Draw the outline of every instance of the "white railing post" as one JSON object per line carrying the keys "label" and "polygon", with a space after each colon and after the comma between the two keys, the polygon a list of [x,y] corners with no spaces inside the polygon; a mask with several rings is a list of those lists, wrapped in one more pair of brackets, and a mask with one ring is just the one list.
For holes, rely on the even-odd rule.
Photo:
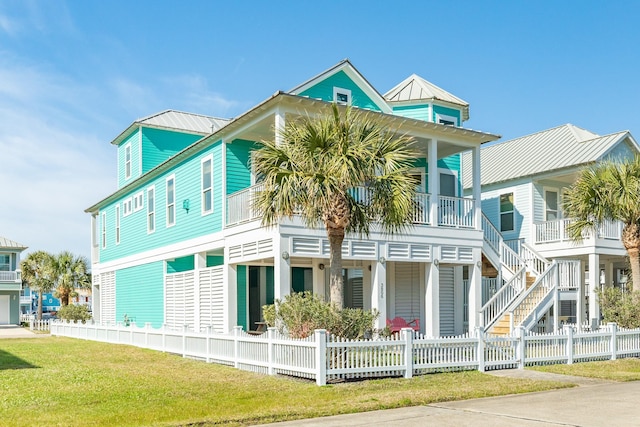
{"label": "white railing post", "polygon": [[616,360],[617,358],[617,324],[614,322],[610,322],[612,323],[608,323],[611,335],[610,347],[611,355],[611,360]]}
{"label": "white railing post", "polygon": [[275,360],[274,343],[276,328],[274,327],[267,327],[267,336],[268,340],[267,343],[268,349],[267,353],[268,357],[268,375],[275,375],[275,370],[274,368]]}
{"label": "white railing post", "polygon": [[316,383],[318,386],[322,386],[326,385],[327,368],[326,370],[327,363],[326,361],[327,335],[326,330],[315,330],[314,335],[315,343],[315,347],[316,355],[315,353],[316,371]]}
{"label": "white railing post", "polygon": [[523,326],[518,326],[516,329],[516,337],[518,338],[516,348],[516,355],[518,362],[518,368],[523,370],[525,366],[526,350],[525,338],[526,332]]}
{"label": "white railing post", "polygon": [[569,365],[573,364],[574,354],[574,331],[572,326],[565,325],[563,329],[567,337],[566,350],[567,360],[567,364]]}
{"label": "white railing post", "polygon": [[484,329],[481,327],[476,327],[475,332],[476,337],[477,341],[476,355],[478,363],[478,371],[485,372],[485,350],[484,333]]}
{"label": "white railing post", "polygon": [[240,333],[242,330],[242,326],[234,326],[233,328],[234,346],[234,366],[237,370],[238,369],[240,364],[239,362],[240,352],[240,342],[239,344]]}
{"label": "white railing post", "polygon": [[409,328],[402,328],[401,331],[402,340],[404,341],[405,350],[404,351],[404,359],[405,371],[404,378],[412,378],[413,374],[413,336],[413,329]]}

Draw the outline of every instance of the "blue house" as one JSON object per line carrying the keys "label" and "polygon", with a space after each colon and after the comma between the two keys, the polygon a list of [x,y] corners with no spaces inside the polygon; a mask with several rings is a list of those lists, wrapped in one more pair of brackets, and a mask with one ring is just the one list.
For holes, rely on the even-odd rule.
{"label": "blue house", "polygon": [[20,255],[27,247],[19,243],[0,236],[0,325],[15,324],[19,324],[20,318],[20,314],[22,282],[20,268]]}
{"label": "blue house", "polygon": [[[336,65],[288,91],[279,91],[238,117],[227,119],[169,110],[135,121],[111,142],[117,150],[117,190],[87,209],[92,223],[93,314],[98,321],[109,323],[131,319],[139,323],[202,330],[210,325],[217,331],[229,331],[235,324],[252,331],[262,319],[262,306],[295,291],[309,290],[328,299],[328,242],[324,229],[308,229],[299,218],[284,219],[276,227],[262,227],[260,218],[251,208],[252,195],[259,190],[259,179],[252,168],[251,156],[264,140],[276,140],[276,131],[289,120],[326,111],[334,102],[366,110],[390,129],[414,137],[422,153],[416,160],[414,174],[419,185],[414,226],[409,233],[391,238],[374,231],[367,240],[347,235],[343,247],[346,306],[379,310],[378,326],[383,328],[387,319],[417,320],[421,331],[434,336],[459,334],[480,325],[479,312],[483,302],[481,284],[484,237],[480,201],[480,146],[499,137],[462,127],[469,116],[469,104],[414,74],[383,95],[346,59]],[[469,197],[462,198],[462,156],[467,151],[472,183]]]}

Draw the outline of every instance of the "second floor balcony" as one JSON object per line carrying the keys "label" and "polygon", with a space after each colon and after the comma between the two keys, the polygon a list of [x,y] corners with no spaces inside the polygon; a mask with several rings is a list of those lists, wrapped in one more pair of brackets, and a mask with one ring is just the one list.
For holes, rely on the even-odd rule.
{"label": "second floor balcony", "polygon": [[[543,244],[562,243],[575,244],[568,233],[568,227],[574,219],[566,218],[554,220],[534,223],[534,244]],[[605,221],[595,232],[587,231],[583,233],[583,244],[594,244],[596,240],[604,240],[613,242],[616,241],[620,243],[622,227],[622,223],[618,221]]]}
{"label": "second floor balcony", "polygon": [[22,283],[21,282],[21,272],[19,271],[0,271],[0,282]]}

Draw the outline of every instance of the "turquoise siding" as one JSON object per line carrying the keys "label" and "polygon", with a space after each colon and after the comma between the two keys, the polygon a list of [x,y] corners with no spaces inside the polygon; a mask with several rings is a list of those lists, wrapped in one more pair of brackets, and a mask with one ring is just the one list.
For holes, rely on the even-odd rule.
{"label": "turquoise siding", "polygon": [[[460,154],[456,154],[451,156],[438,160],[437,165],[439,169],[446,169],[452,171],[456,173],[458,178],[458,195],[462,195],[461,168],[461,158]],[[415,167],[424,170],[426,174],[425,181],[425,187],[428,193],[428,162],[426,158],[417,159],[414,163]]]}
{"label": "turquoise siding", "polygon": [[202,136],[149,128],[142,128],[142,173],[145,173],[157,166],[195,142]]}
{"label": "turquoise siding", "polygon": [[147,322],[151,323],[153,327],[160,327],[164,321],[164,263],[160,261],[116,271],[116,321],[123,321],[125,313],[131,319],[135,320],[136,324],[141,325]]}
{"label": "turquoise siding", "polygon": [[[222,143],[218,142],[195,156],[177,165],[167,172],[146,185],[136,188],[119,199],[117,203],[112,203],[101,210],[99,218],[102,222],[102,212],[107,212],[107,248],[103,250],[100,244],[100,261],[104,262],[165,246],[223,230],[222,207],[223,203],[222,184]],[[202,216],[201,211],[201,158],[213,154],[213,213]],[[121,206],[121,237],[119,246],[115,244],[115,205],[138,193],[140,190],[144,190],[144,204],[142,209],[125,217]],[[171,175],[175,175],[175,225],[171,227],[166,226],[166,178]],[[147,189],[155,184],[155,232],[147,234]],[[189,211],[183,208],[184,200],[189,200]],[[101,233],[101,225],[97,232]]]}
{"label": "turquoise siding", "polygon": [[417,119],[418,120],[431,121],[429,115],[429,104],[423,104],[421,105],[416,105],[398,106],[393,108],[393,114],[409,118]]}
{"label": "turquoise siding", "polygon": [[248,330],[247,324],[248,322],[248,311],[247,282],[247,267],[243,265],[238,265],[237,268],[237,325],[242,326],[245,331]]}
{"label": "turquoise siding", "polygon": [[462,126],[461,114],[460,110],[450,108],[436,105],[433,105],[433,110],[432,121],[437,123],[437,116],[438,114],[450,116],[458,118],[458,126]]}
{"label": "turquoise siding", "polygon": [[194,270],[195,266],[195,259],[193,255],[179,258],[167,261],[166,273],[175,273],[189,271]]}
{"label": "turquoise siding", "polygon": [[256,147],[256,143],[252,141],[240,140],[234,140],[231,144],[227,144],[226,171],[226,177],[227,195],[249,187],[251,183],[250,152]]}
{"label": "turquoise siding", "polygon": [[[118,156],[118,188],[122,187],[141,175],[140,164],[140,134],[139,129],[132,132],[123,142],[119,144],[117,156]],[[131,146],[131,176],[129,179],[125,179],[125,147],[130,144]]]}
{"label": "turquoise siding", "polygon": [[381,111],[381,108],[369,97],[365,93],[344,71],[340,71],[302,92],[299,95],[330,102],[334,102],[333,95],[333,89],[336,87],[351,90],[351,102],[353,106],[370,109],[376,111]]}
{"label": "turquoise siding", "polygon": [[222,256],[207,256],[206,259],[206,267],[210,267],[219,266],[224,264],[224,257]]}

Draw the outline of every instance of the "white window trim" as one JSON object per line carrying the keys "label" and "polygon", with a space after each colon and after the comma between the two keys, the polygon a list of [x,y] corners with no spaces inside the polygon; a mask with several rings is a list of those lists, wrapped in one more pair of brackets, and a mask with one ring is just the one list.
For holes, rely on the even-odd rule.
{"label": "white window trim", "polygon": [[[201,159],[201,175],[200,179],[201,187],[201,216],[212,214],[214,206],[213,193],[213,156],[209,155]],[[210,173],[210,177],[209,190],[211,194],[211,207],[209,210],[205,210],[205,189],[203,183],[204,176],[203,169],[203,164],[209,160],[211,166]]]}
{"label": "white window trim", "polygon": [[458,127],[459,125],[459,121],[457,117],[436,113],[436,123],[441,124],[440,121],[441,120],[449,121],[454,123],[453,126]]}
{"label": "white window trim", "polygon": [[[333,98],[334,102],[345,105],[351,105],[352,101],[352,95],[351,90],[333,86]],[[344,102],[338,101],[338,93],[344,94],[347,95],[348,99],[346,103]]]}
{"label": "white window trim", "polygon": [[116,245],[120,245],[120,240],[121,234],[120,236],[121,231],[120,222],[120,205],[116,205],[115,208],[115,241]]}
{"label": "white window trim", "polygon": [[103,250],[107,247],[107,243],[106,238],[107,238],[106,225],[106,212],[102,212],[101,219],[102,217],[101,224],[101,246]]}
{"label": "white window trim", "polygon": [[[445,168],[438,168],[438,171],[439,175],[444,174],[448,175],[452,175],[454,177],[455,185],[455,196],[453,197],[460,197],[459,193],[459,189],[460,185],[458,178],[458,171]],[[440,181],[440,176],[438,176],[438,182],[440,186],[441,179]],[[440,188],[438,188],[438,192],[440,195]]]}
{"label": "white window trim", "polygon": [[[177,211],[176,206],[176,182],[175,175],[171,175],[166,178],[165,183],[165,206],[166,226],[167,228],[175,226],[176,222]],[[173,180],[173,202],[170,204],[168,200],[168,194],[169,196],[168,187],[168,182]],[[169,208],[173,206],[173,223],[169,223]]]}
{"label": "white window trim", "polygon": [[133,212],[132,207],[132,199],[133,198],[129,197],[122,202],[123,206],[123,217],[127,217],[128,216]]}
{"label": "white window trim", "polygon": [[[124,147],[124,171],[125,179],[130,179],[132,175],[132,152],[131,143],[127,143]],[[127,151],[129,155],[129,160],[127,160]],[[127,169],[127,165],[129,166]]]}
{"label": "white window trim", "polygon": [[547,220],[547,214],[548,208],[546,196],[547,191],[555,192],[557,198],[556,202],[557,204],[556,215],[558,220],[562,218],[562,213],[561,204],[562,196],[561,189],[552,187],[548,187],[544,186],[543,189],[543,218],[546,223]]}
{"label": "white window trim", "polygon": [[[147,229],[147,234],[151,234],[155,232],[156,228],[156,206],[157,194],[155,190],[155,186],[151,186],[147,188],[147,215],[146,219]],[[154,228],[150,229],[149,224],[149,216],[153,213],[153,221],[152,223],[153,227]],[[153,207],[149,201],[149,191],[153,192]],[[151,212],[151,207],[153,209]]]}
{"label": "white window trim", "polygon": [[136,212],[144,208],[144,192],[140,191],[133,196],[133,212]]}

